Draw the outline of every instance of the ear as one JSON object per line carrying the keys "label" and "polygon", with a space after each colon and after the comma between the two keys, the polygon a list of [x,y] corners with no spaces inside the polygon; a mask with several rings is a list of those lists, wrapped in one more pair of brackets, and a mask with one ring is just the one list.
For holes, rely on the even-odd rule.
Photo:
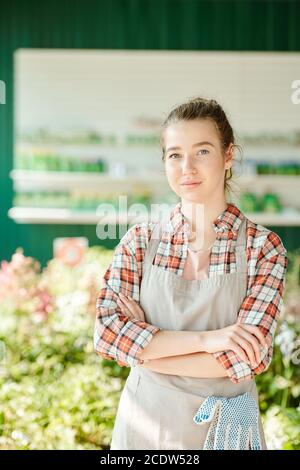
{"label": "ear", "polygon": [[231,143],[225,153],[225,169],[229,169],[232,166],[234,157],[234,145]]}

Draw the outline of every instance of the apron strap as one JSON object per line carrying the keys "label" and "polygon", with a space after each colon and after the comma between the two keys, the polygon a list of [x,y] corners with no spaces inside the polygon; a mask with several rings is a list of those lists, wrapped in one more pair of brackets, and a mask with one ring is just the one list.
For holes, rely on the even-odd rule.
{"label": "apron strap", "polygon": [[236,257],[236,268],[237,272],[246,273],[247,273],[247,255],[246,251],[247,237],[247,220],[245,216],[241,223],[239,228],[235,251]]}
{"label": "apron strap", "polygon": [[239,228],[237,240],[236,247],[241,246],[246,246],[246,218],[245,216],[242,220]]}
{"label": "apron strap", "polygon": [[157,251],[159,244],[161,240],[161,237],[165,227],[165,223],[166,225],[170,219],[170,212],[163,214],[160,219],[156,224],[152,232],[144,258],[144,263],[147,264],[151,264],[154,257]]}

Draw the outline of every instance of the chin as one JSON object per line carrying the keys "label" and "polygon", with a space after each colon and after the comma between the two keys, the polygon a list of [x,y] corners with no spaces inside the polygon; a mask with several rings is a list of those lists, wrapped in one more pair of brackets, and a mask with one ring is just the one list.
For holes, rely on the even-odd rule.
{"label": "chin", "polygon": [[192,201],[196,201],[200,199],[203,199],[203,194],[198,192],[199,193],[192,191],[190,192],[181,192],[180,197],[186,200]]}

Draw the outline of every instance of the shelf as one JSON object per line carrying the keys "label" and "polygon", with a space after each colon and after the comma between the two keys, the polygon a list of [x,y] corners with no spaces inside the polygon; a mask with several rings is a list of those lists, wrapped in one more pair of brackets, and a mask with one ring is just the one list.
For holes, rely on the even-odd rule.
{"label": "shelf", "polygon": [[299,185],[300,181],[300,175],[264,175],[258,174],[260,175],[245,175],[238,178],[233,178],[233,181],[243,186],[248,185],[259,184],[262,186],[272,186],[273,189],[276,190],[276,185],[282,186],[289,185]]}
{"label": "shelf", "polygon": [[[15,169],[10,172],[11,177],[18,188],[25,187],[33,189],[40,187],[44,189],[66,189],[67,187],[74,188],[74,185],[87,186],[96,186],[106,184],[110,185],[113,183],[118,184],[126,184],[139,183],[152,185],[161,184],[166,184],[167,180],[165,175],[159,174],[159,172],[147,171],[141,174],[132,175],[132,174],[118,177],[105,173],[81,172],[55,171],[42,171],[20,170]],[[257,184],[262,185],[271,185],[276,188],[276,185],[299,185],[300,179],[300,175],[248,175],[246,176],[234,177],[232,181],[236,184],[241,186]]]}
{"label": "shelf", "polygon": [[[118,178],[106,173],[96,173],[44,171],[13,170],[10,175],[14,182],[14,189],[23,191],[78,190],[84,188],[88,190],[106,193],[128,194],[135,185],[155,191],[159,189],[163,193],[169,188],[165,175],[158,172],[150,171],[134,175],[126,175]],[[9,212],[9,216],[18,223],[87,224],[99,224],[99,216],[94,211],[48,208],[13,207]],[[238,192],[245,190],[251,190],[263,192],[271,190],[280,193],[284,196],[283,200],[286,207],[296,207],[295,200],[298,201],[297,195],[299,189],[300,175],[247,175],[233,178],[233,190],[238,186]],[[252,213],[246,216],[254,222],[266,226],[300,226],[300,211],[286,210],[281,214],[263,213]],[[119,224],[132,223],[126,219],[126,215],[120,215]],[[116,223],[111,219],[108,223]]]}
{"label": "shelf", "polygon": [[246,217],[255,223],[265,226],[300,226],[300,212],[294,211],[288,211],[276,214],[268,213],[245,213]]}
{"label": "shelf", "polygon": [[18,170],[12,170],[10,175],[14,182],[14,188],[18,190],[56,190],[76,189],[86,187],[90,188],[101,189],[106,186],[112,189],[111,185],[116,184],[118,188],[120,185],[145,184],[151,185],[159,183],[163,184],[167,183],[165,177],[149,172],[143,174],[133,175],[125,175],[121,177],[115,177],[106,173],[80,172],[54,171],[40,171]]}
{"label": "shelf", "polygon": [[114,214],[105,216],[97,215],[96,211],[80,211],[57,208],[45,208],[13,207],[8,212],[9,217],[18,223],[45,224],[92,224],[94,225],[99,223],[104,224],[113,224],[117,223],[122,225],[140,223],[146,221],[145,217],[133,217],[124,213],[118,214],[116,210],[116,217]]}
{"label": "shelf", "polygon": [[[8,212],[9,217],[18,223],[41,224],[90,224],[94,225],[99,223],[104,224],[112,224],[117,223],[122,225],[139,223],[147,220],[142,217],[138,219],[137,217],[131,219],[126,213],[120,214],[117,222],[112,216],[106,216],[104,221],[95,211],[77,211],[66,209],[45,208],[13,207]],[[300,212],[287,212],[289,211],[278,214],[264,213],[244,213],[248,218],[255,223],[265,226],[300,226]]]}

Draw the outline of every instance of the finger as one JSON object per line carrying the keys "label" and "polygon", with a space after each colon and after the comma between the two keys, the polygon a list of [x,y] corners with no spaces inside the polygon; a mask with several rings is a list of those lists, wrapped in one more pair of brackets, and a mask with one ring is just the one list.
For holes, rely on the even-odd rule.
{"label": "finger", "polygon": [[261,445],[260,437],[258,433],[257,429],[252,429],[251,427],[251,438],[250,443],[251,445],[251,449],[256,450],[261,450],[262,446]]}
{"label": "finger", "polygon": [[255,352],[257,365],[258,364],[261,362],[261,348],[264,348],[256,337],[252,334],[244,329],[240,329],[241,334],[247,339],[247,341],[251,342],[253,348]]}
{"label": "finger", "polygon": [[126,306],[125,305],[120,296],[122,294],[119,294],[118,298],[117,296],[117,301],[118,305],[120,305],[122,307]]}
{"label": "finger", "polygon": [[241,445],[242,445],[241,439],[242,441],[242,432],[243,430],[241,425],[239,424],[238,426],[237,437],[236,450],[240,450],[242,449]]}
{"label": "finger", "polygon": [[233,350],[240,358],[243,361],[250,365],[251,365],[251,363],[247,355],[243,349],[237,344],[233,341],[229,344],[229,349]]}
{"label": "finger", "polygon": [[246,324],[239,323],[241,324],[238,325],[247,330],[256,336],[264,347],[268,347],[269,346],[265,336],[264,335],[258,326]]}
{"label": "finger", "polygon": [[216,401],[215,397],[207,397],[200,406],[197,411],[193,419],[196,424],[202,424],[202,423],[211,421],[212,418],[216,407]]}
{"label": "finger", "polygon": [[134,317],[134,318],[138,319],[142,321],[145,321],[144,313],[139,304],[134,301],[135,300],[130,297],[126,296],[123,295],[125,294],[120,293],[120,296],[123,301],[125,304],[131,311]]}
{"label": "finger", "polygon": [[129,310],[134,317],[135,314],[135,310],[132,305],[133,304],[129,302],[126,296],[123,295],[125,294],[120,293],[119,296],[120,301],[121,301],[123,306],[125,307],[128,312]]}
{"label": "finger", "polygon": [[239,450],[249,450],[250,448],[250,440],[249,429],[243,429],[241,430],[240,439]]}
{"label": "finger", "polygon": [[133,300],[135,299],[129,298],[128,297],[128,301],[130,306],[135,313],[135,314],[141,321],[145,321],[145,317],[143,309],[142,309],[138,303]]}
{"label": "finger", "polygon": [[213,421],[209,427],[204,444],[203,449],[204,450],[214,450],[215,448],[215,442],[216,438],[215,433],[215,428],[214,423]]}
{"label": "finger", "polygon": [[118,303],[121,309],[129,318],[133,318],[133,313],[131,311],[119,297],[118,302]]}
{"label": "finger", "polygon": [[251,364],[256,363],[254,351],[252,345],[252,344],[247,341],[241,336],[237,334],[234,334],[232,339],[244,350],[246,354],[249,359]]}
{"label": "finger", "polygon": [[247,341],[251,343],[255,353],[256,359],[256,363],[259,364],[261,360],[260,351],[260,344],[257,338],[245,329],[241,328],[239,331],[239,334],[244,337]]}
{"label": "finger", "polygon": [[[233,336],[233,340],[243,348],[250,360],[251,364],[255,365],[257,361],[255,355],[256,352],[251,342],[249,342],[244,338],[238,334],[234,334]],[[257,351],[258,355],[259,355],[259,350]]]}
{"label": "finger", "polygon": [[231,426],[229,423],[225,439],[225,449],[228,450],[238,450],[239,440],[239,436],[240,430],[239,426]]}
{"label": "finger", "polygon": [[229,423],[227,422],[225,425],[222,418],[221,419],[219,418],[217,422],[215,434],[216,436],[214,449],[217,450],[225,450],[226,434],[227,427]]}
{"label": "finger", "polygon": [[120,294],[119,294],[121,298],[126,300],[132,304],[138,306],[138,303],[128,294],[124,295],[121,291]]}
{"label": "finger", "polygon": [[128,302],[133,303],[133,299],[130,299],[132,298],[128,295],[126,295],[121,292],[120,291],[120,295],[119,293],[121,299],[124,301]]}
{"label": "finger", "polygon": [[206,450],[214,450],[216,447],[216,437],[217,439],[216,432],[217,427],[220,411],[220,403],[216,405],[217,411],[215,412],[208,430],[203,449]]}

